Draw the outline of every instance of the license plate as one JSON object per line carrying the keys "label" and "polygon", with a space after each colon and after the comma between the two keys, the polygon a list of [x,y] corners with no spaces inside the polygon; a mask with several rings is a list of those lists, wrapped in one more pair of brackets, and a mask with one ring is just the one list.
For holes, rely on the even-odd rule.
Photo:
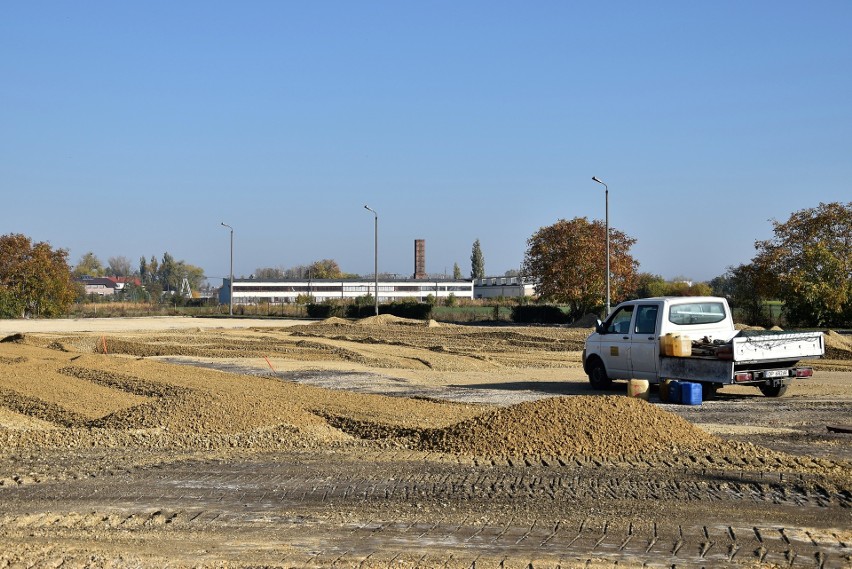
{"label": "license plate", "polygon": [[788,370],[768,370],[764,372],[764,377],[769,378],[788,377]]}

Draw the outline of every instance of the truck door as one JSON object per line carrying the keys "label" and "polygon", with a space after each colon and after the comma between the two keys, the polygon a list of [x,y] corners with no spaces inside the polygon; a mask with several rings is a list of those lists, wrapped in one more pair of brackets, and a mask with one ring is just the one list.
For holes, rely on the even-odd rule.
{"label": "truck door", "polygon": [[631,325],[634,309],[634,305],[627,305],[616,310],[606,322],[603,334],[600,335],[601,347],[601,357],[603,358],[608,376],[613,379],[629,379],[631,375],[630,361],[631,339]]}
{"label": "truck door", "polygon": [[655,304],[643,304],[636,307],[634,323],[631,329],[631,342],[630,359],[632,378],[646,379],[656,383],[658,376],[659,341],[659,307]]}

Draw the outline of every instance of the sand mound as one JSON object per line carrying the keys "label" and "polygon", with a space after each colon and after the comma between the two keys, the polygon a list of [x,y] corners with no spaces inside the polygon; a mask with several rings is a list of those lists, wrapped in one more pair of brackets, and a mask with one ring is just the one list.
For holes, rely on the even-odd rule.
{"label": "sand mound", "polygon": [[330,317],[318,322],[309,325],[314,326],[320,325],[335,326],[351,326],[352,322],[342,318],[336,317]]}
{"label": "sand mound", "polygon": [[833,359],[852,359],[852,337],[842,335],[834,331],[828,331],[824,333],[825,351],[826,357]]}
{"label": "sand mound", "polygon": [[510,406],[478,416],[445,429],[437,429],[424,433],[423,444],[426,448],[443,452],[494,458],[543,455],[556,456],[570,456],[574,455],[607,457],[671,451],[675,449],[702,448],[722,442],[678,416],[660,409],[641,400],[615,396],[578,396],[552,398]]}
{"label": "sand mound", "polygon": [[381,315],[364,318],[357,322],[358,325],[371,326],[403,325],[408,326],[417,326],[422,327],[427,324],[421,320],[403,318],[388,314],[379,314]]}
{"label": "sand mound", "polygon": [[568,325],[568,327],[577,328],[593,328],[599,318],[596,314],[587,314],[576,321]]}

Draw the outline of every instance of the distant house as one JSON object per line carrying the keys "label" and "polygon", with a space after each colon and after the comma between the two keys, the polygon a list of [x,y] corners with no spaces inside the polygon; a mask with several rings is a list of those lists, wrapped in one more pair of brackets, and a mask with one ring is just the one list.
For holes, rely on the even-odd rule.
{"label": "distant house", "polygon": [[136,284],[137,286],[141,284],[139,279],[135,277],[93,277],[86,276],[76,280],[83,284],[87,295],[111,296],[124,290],[125,286],[129,283]]}

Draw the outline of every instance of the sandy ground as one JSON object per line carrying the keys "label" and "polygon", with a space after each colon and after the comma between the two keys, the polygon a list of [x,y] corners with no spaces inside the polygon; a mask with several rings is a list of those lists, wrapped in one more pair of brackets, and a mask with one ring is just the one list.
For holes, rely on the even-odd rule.
{"label": "sandy ground", "polygon": [[125,317],[119,318],[57,319],[46,320],[32,319],[0,320],[0,337],[15,333],[97,332],[151,331],[222,328],[235,329],[258,327],[284,327],[296,325],[309,324],[311,320],[227,318],[157,317]]}
{"label": "sandy ground", "polygon": [[795,383],[783,399],[764,398],[754,387],[732,386],[698,407],[626,398],[623,383],[604,393],[590,390],[579,360],[587,330],[543,327],[484,327],[441,325],[380,317],[359,322],[153,318],[0,322],[0,549],[0,566],[125,567],[587,567],[678,566],[848,567],[852,562],[852,437],[826,428],[852,422],[852,352],[844,338],[831,338],[830,358],[817,362],[815,377]]}

